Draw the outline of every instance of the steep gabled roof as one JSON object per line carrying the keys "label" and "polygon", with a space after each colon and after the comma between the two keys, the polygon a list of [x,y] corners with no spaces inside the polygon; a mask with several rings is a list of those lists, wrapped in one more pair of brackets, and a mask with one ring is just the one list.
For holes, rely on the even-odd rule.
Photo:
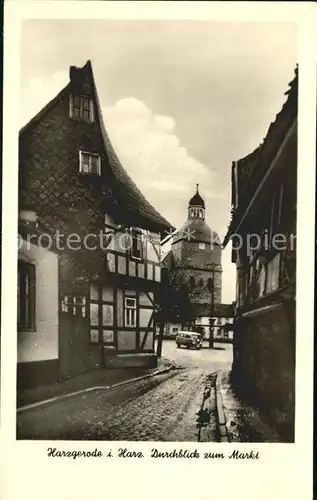
{"label": "steep gabled roof", "polygon": [[[169,231],[172,226],[147,200],[123,167],[114,149],[110,140],[104,124],[98,95],[93,73],[91,62],[89,61],[81,68],[77,68],[71,67],[71,69],[77,73],[77,78],[85,76],[89,78],[92,84],[95,96],[98,117],[97,118],[100,126],[103,139],[105,154],[108,160],[108,164],[111,171],[115,186],[114,185],[115,193],[121,205],[123,204],[129,213],[132,221],[134,216],[139,220],[148,221],[160,231]],[[32,129],[54,106],[65,92],[69,91],[71,83],[68,84],[20,130],[20,139],[23,139],[24,135]]]}
{"label": "steep gabled roof", "polygon": [[64,93],[68,91],[70,87],[70,83],[69,83],[53,98],[35,115],[20,129],[19,134],[19,139],[23,139],[25,134],[31,131],[31,129],[39,123],[41,119],[43,119],[48,113],[55,105],[57,103]]}

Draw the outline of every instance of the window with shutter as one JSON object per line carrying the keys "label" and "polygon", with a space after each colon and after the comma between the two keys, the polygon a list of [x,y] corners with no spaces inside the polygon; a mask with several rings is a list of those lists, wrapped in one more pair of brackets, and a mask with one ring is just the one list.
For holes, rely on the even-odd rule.
{"label": "window with shutter", "polygon": [[83,174],[100,175],[101,175],[101,165],[100,156],[96,154],[88,153],[89,152],[80,151],[79,154],[79,172]]}
{"label": "window with shutter", "polygon": [[141,231],[136,229],[132,229],[131,232],[132,239],[131,244],[131,255],[133,258],[140,259],[140,261],[143,257],[143,242],[142,233]]}
{"label": "window with shutter", "polygon": [[91,98],[87,96],[76,96],[70,95],[70,117],[79,120],[83,120],[89,122],[94,122],[94,113],[93,102]]}

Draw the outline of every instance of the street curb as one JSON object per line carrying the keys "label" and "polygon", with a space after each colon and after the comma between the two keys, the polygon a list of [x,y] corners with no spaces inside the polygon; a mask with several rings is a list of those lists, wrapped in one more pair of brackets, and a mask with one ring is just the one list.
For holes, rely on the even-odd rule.
{"label": "street curb", "polygon": [[[209,442],[211,441],[210,434],[211,433],[210,428],[210,422],[206,425],[201,427],[200,430],[200,437],[199,442]],[[207,410],[209,414],[210,417],[211,414],[212,407],[211,400],[211,393],[214,389],[214,394],[215,392],[215,386],[214,386],[210,384],[209,389],[209,394],[207,398],[203,400],[203,402],[201,410]]]}
{"label": "street curb", "polygon": [[32,409],[47,404],[70,397],[81,394],[98,390],[107,390],[139,381],[143,379],[150,378],[162,374],[166,373],[170,371],[176,367],[172,365],[170,366],[156,371],[152,373],[130,379],[108,386],[96,386],[84,389],[79,390],[71,393],[64,394],[34,403],[17,408],[16,412],[18,413]]}
{"label": "street curb", "polygon": [[220,441],[223,442],[229,442],[225,415],[223,403],[220,386],[219,379],[219,374],[217,374],[216,379],[215,385],[216,399],[216,405],[217,413],[218,425],[220,433]]}

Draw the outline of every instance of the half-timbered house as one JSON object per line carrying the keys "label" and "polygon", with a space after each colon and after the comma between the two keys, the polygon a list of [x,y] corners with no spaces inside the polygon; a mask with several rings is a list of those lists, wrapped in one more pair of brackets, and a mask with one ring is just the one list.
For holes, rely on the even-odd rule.
{"label": "half-timbered house", "polygon": [[70,81],[19,133],[19,228],[28,226],[20,233],[18,323],[18,381],[24,385],[32,380],[36,383],[60,380],[93,368],[108,367],[155,366],[156,362],[154,347],[155,326],[154,321],[155,297],[160,285],[161,276],[160,255],[160,239],[170,228],[170,224],[149,203],[123,168],[114,150],[104,125],[91,64],[89,60],[82,68],[70,67]]}

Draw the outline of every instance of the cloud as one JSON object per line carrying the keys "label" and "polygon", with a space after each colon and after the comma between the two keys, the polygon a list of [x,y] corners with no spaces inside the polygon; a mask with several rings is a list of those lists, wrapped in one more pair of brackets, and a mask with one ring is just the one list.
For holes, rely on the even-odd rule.
{"label": "cloud", "polygon": [[168,116],[161,116],[157,115],[156,117],[155,115],[155,120],[159,127],[167,132],[173,132],[175,127],[175,121],[172,117]]}
{"label": "cloud", "polygon": [[22,88],[21,95],[20,118],[20,123],[22,127],[24,125],[34,116],[65,87],[69,79],[69,75],[67,71],[58,71],[47,77],[31,77],[26,87]]}
{"label": "cloud", "polygon": [[103,109],[103,116],[110,137],[114,147],[124,167],[139,186],[149,200],[155,199],[159,204],[157,208],[162,210],[166,215],[173,219],[174,202],[182,200],[185,204],[193,192],[197,183],[206,184],[206,179],[212,180],[211,169],[206,166],[190,155],[175,133],[175,120],[172,116],[155,115],[145,103],[133,97],[118,100],[114,106]]}
{"label": "cloud", "polygon": [[[132,96],[120,99],[112,106],[103,109],[103,117],[110,137],[117,153],[124,167],[138,185],[146,197],[172,221],[175,216],[175,209],[178,204],[176,211],[180,213],[180,209],[188,200],[194,191],[196,183],[200,183],[206,195],[216,198],[220,196],[215,189],[211,189],[212,171],[191,155],[175,133],[176,122],[173,117],[154,113],[145,103]],[[21,92],[21,110],[20,123],[22,127],[41,109],[67,84],[69,76],[67,71],[58,71],[47,77],[31,77]]]}

